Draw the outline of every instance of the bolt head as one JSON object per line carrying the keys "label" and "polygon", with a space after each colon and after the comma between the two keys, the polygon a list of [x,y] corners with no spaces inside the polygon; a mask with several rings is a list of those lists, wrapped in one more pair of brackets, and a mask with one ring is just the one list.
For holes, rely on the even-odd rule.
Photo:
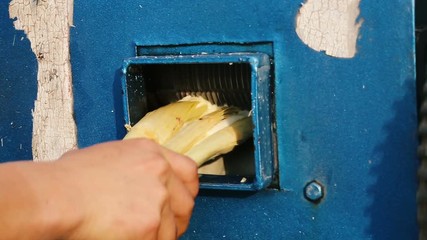
{"label": "bolt head", "polygon": [[308,200],[312,202],[318,202],[323,198],[324,194],[323,186],[318,182],[314,180],[314,181],[309,182],[305,187],[304,190],[304,195],[306,198]]}

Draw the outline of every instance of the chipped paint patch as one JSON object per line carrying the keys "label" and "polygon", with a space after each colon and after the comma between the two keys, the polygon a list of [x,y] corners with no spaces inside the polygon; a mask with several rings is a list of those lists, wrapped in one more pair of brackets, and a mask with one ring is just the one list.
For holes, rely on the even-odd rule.
{"label": "chipped paint patch", "polygon": [[296,33],[303,42],[311,48],[317,51],[324,51],[328,55],[340,58],[351,58],[355,56],[356,52],[356,46],[358,35],[362,22],[361,20],[357,21],[360,12],[359,7],[360,0],[307,0],[301,7],[296,19]]}
{"label": "chipped paint patch", "polygon": [[37,97],[32,115],[33,115],[33,136],[32,140],[33,158],[36,161],[45,161],[57,159],[65,152],[77,147],[76,126],[73,117],[73,100],[71,70],[69,48],[69,28],[72,24],[73,0],[46,0],[42,1],[28,0],[11,0],[9,7],[9,12],[10,18],[15,19],[14,25],[17,30],[24,30],[27,36],[30,41],[32,50],[37,58],[38,68],[37,80],[38,82]]}

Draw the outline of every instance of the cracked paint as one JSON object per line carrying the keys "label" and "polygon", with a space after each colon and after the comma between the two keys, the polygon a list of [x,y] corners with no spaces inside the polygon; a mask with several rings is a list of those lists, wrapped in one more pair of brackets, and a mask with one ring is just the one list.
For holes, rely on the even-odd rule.
{"label": "cracked paint", "polygon": [[356,46],[359,30],[363,21],[361,20],[357,21],[360,12],[359,7],[360,0],[307,0],[301,7],[296,19],[296,33],[303,42],[311,48],[317,51],[324,51],[328,55],[340,58],[351,58],[355,56],[356,52]]}
{"label": "cracked paint", "polygon": [[69,150],[77,147],[76,126],[73,117],[73,100],[71,70],[69,48],[69,28],[72,23],[72,0],[45,0],[41,1],[27,0],[12,0],[9,6],[9,10],[10,18],[15,19],[14,25],[17,30],[24,30],[31,43],[31,47],[37,59],[38,65],[38,71],[37,78],[38,82],[37,97],[34,108],[33,115],[33,137],[32,141],[33,157],[34,161],[47,161],[56,159]]}

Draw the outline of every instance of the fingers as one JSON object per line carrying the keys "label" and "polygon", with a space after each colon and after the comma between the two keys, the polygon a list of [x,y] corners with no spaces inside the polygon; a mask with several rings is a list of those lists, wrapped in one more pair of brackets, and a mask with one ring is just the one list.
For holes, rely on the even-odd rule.
{"label": "fingers", "polygon": [[174,214],[168,202],[167,201],[163,208],[161,214],[162,216],[156,239],[163,240],[168,240],[177,239],[177,228]]}
{"label": "fingers", "polygon": [[176,176],[172,175],[168,183],[167,187],[170,194],[170,206],[175,216],[178,233],[180,235],[185,232],[188,226],[194,205],[194,198],[189,191],[182,182],[178,180]]}
{"label": "fingers", "polygon": [[194,161],[187,157],[183,155],[174,152],[170,150],[165,148],[161,148],[163,154],[168,161],[172,169],[178,178],[183,182],[193,198],[197,195],[199,188],[199,178],[197,172],[197,165]]}
{"label": "fingers", "polygon": [[194,205],[194,198],[197,194],[198,190],[198,184],[197,165],[190,159],[160,146],[160,150],[167,163],[172,170],[167,182],[166,186],[169,193],[169,197],[170,209],[174,215],[175,223],[178,236],[184,233],[188,226]]}
{"label": "fingers", "polygon": [[[71,166],[77,161],[82,163],[85,167],[83,169],[93,171],[87,176],[92,176],[92,174],[106,174],[105,179],[112,179],[111,175],[113,175],[118,179],[123,179],[123,175],[127,178],[125,185],[119,185],[123,182],[112,181],[110,185],[118,184],[116,190],[121,194],[105,194],[109,196],[131,196],[123,193],[128,187],[130,192],[141,191],[140,199],[148,198],[151,201],[155,201],[152,196],[163,189],[167,191],[167,198],[157,200],[162,205],[150,204],[152,209],[161,215],[160,226],[152,232],[157,233],[158,239],[175,239],[182,234],[188,227],[191,215],[194,205],[194,197],[197,195],[199,186],[197,170],[197,165],[190,159],[165,148],[147,139],[131,139],[133,140],[120,141],[98,144],[91,147],[76,151],[72,151],[62,156],[61,159],[69,159],[73,161],[67,161]],[[140,204],[141,202],[134,198],[127,199],[124,197],[122,201],[128,201],[133,204]],[[144,185],[145,180],[147,185],[144,189],[139,187]]]}
{"label": "fingers", "polygon": [[[165,160],[166,166],[160,163],[162,171],[155,171],[156,167],[152,166],[150,168],[150,172],[152,173],[159,172],[155,175],[163,175],[162,180],[165,175],[168,177],[164,183],[169,195],[168,208],[172,216],[174,221],[170,227],[174,226],[175,234],[182,235],[188,227],[194,204],[194,197],[197,195],[199,186],[197,170],[197,166],[192,160],[185,156],[178,154],[159,145],[149,140],[140,139],[135,141],[136,147],[131,149],[139,148],[137,151],[143,151],[145,156],[149,152],[155,153],[156,157],[159,152],[161,157],[155,162],[159,163]],[[165,171],[164,167],[171,169],[166,171]],[[171,220],[166,219],[166,222],[171,222]],[[133,152],[133,154],[139,154],[139,152]],[[164,230],[166,227],[162,227]]]}

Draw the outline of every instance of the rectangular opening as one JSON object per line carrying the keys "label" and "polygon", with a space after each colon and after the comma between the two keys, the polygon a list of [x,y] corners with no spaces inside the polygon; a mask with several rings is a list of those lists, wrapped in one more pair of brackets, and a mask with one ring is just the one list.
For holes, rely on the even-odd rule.
{"label": "rectangular opening", "polygon": [[135,124],[140,118],[148,112],[170,103],[174,102],[188,95],[201,96],[210,101],[220,106],[224,105],[235,106],[243,110],[251,110],[251,66],[247,63],[207,63],[203,64],[148,64],[130,65],[128,69],[128,95],[130,99],[135,99],[138,101],[144,100],[144,107],[142,108],[135,104],[130,105],[136,109],[130,109],[130,116],[131,124]]}
{"label": "rectangular opening", "polygon": [[[132,126],[147,113],[160,107],[176,101],[188,95],[196,96],[200,96],[220,106],[226,105],[231,106],[235,106],[243,110],[251,111],[251,67],[249,63],[198,63],[190,64],[139,64],[129,65],[127,72],[127,88],[129,104],[129,119]],[[254,158],[254,146],[252,138],[235,148],[232,152],[222,155],[219,161],[223,161],[226,177],[220,176],[210,176],[209,167],[202,168],[203,175],[200,180],[204,182],[223,183],[221,182],[235,183],[239,183],[243,181],[252,181],[255,175]]]}
{"label": "rectangular opening", "polygon": [[274,170],[274,157],[275,149],[273,141],[272,111],[273,107],[272,92],[270,83],[272,78],[270,56],[264,53],[232,52],[234,53],[211,53],[180,55],[148,55],[125,59],[123,68],[124,76],[123,85],[125,120],[127,124],[134,125],[147,113],[160,107],[176,101],[188,95],[200,96],[220,106],[227,105],[250,111],[254,127],[253,132],[253,137],[235,148],[232,152],[223,155],[219,160],[212,163],[224,166],[225,172],[212,171],[209,167],[202,167],[199,172],[204,174],[200,178],[201,188],[210,189],[257,190],[268,187],[272,181]]}

